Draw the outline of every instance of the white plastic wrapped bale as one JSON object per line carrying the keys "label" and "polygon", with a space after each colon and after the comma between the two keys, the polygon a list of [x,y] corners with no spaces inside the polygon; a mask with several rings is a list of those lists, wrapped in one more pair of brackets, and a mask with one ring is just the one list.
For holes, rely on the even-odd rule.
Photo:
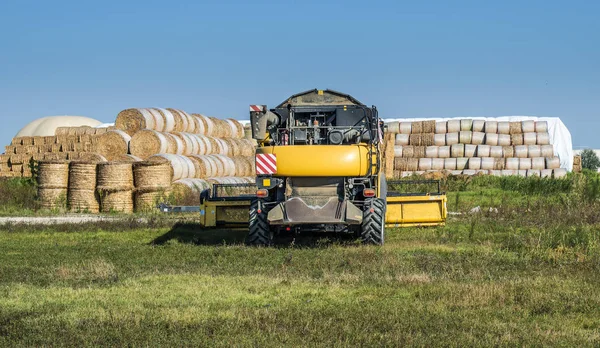
{"label": "white plastic wrapped bale", "polygon": [[460,157],[464,157],[465,149],[465,148],[464,144],[455,144],[451,146],[451,157],[457,158]]}
{"label": "white plastic wrapped bale", "polygon": [[425,150],[425,156],[428,158],[436,158],[438,157],[439,147],[437,146],[427,146]]}
{"label": "white plastic wrapped bale", "polygon": [[532,169],[531,170],[527,170],[527,177],[540,177],[541,173],[541,171],[540,170]]}
{"label": "white plastic wrapped bale", "polygon": [[491,147],[488,145],[478,145],[477,148],[476,152],[476,156],[482,158],[486,157],[490,157],[490,153]]}
{"label": "white plastic wrapped bale", "polygon": [[545,165],[546,169],[556,169],[560,168],[560,161],[558,157],[549,157],[545,158]]}
{"label": "white plastic wrapped bale", "polygon": [[492,134],[497,134],[498,132],[498,122],[496,121],[484,121],[485,123],[484,129],[485,133]]}
{"label": "white plastic wrapped bale", "polygon": [[173,169],[173,180],[175,181],[186,178],[193,178],[196,176],[194,163],[188,158],[184,156],[180,155],[168,154],[157,154],[159,155],[152,156],[148,158],[148,161],[168,161]]}
{"label": "white plastic wrapped bale", "polygon": [[481,169],[486,170],[492,170],[494,169],[495,159],[490,157],[485,157],[481,158]]}
{"label": "white plastic wrapped bale", "polygon": [[498,134],[490,133],[486,133],[485,136],[485,144],[488,145],[493,146],[497,146],[499,141],[499,138]]}
{"label": "white plastic wrapped bale", "polygon": [[553,177],[556,178],[561,178],[566,177],[567,173],[567,170],[563,168],[559,168],[557,169],[553,169]]}
{"label": "white plastic wrapped bale", "polygon": [[461,120],[459,119],[448,119],[447,122],[447,133],[458,133],[461,129]]}
{"label": "white plastic wrapped bale", "polygon": [[485,133],[481,132],[472,132],[471,143],[471,144],[478,145],[483,144],[484,142],[485,137]]}
{"label": "white plastic wrapped bale", "polygon": [[445,159],[441,158],[432,158],[432,169],[437,171],[444,170],[445,168]]}
{"label": "white plastic wrapped bale", "polygon": [[463,170],[467,168],[468,160],[470,159],[463,157],[459,158],[457,158],[456,165],[456,169],[459,170]]}
{"label": "white plastic wrapped bale", "polygon": [[476,155],[477,145],[465,144],[464,149],[464,157],[470,158],[471,157],[475,157]]}
{"label": "white plastic wrapped bale", "polygon": [[502,176],[502,170],[491,170],[487,173],[489,173],[489,175],[496,176]]}
{"label": "white plastic wrapped bale", "polygon": [[454,145],[459,144],[460,140],[459,133],[457,132],[453,132],[455,133],[447,133],[446,136],[446,145]]}
{"label": "white plastic wrapped bale", "polygon": [[531,158],[519,158],[519,170],[528,170],[532,169],[532,162]]}
{"label": "white plastic wrapped bale", "polygon": [[397,121],[392,121],[394,122],[390,122],[386,123],[387,129],[385,130],[389,133],[393,133],[395,134],[400,133],[399,122]]}
{"label": "white plastic wrapped bale", "polygon": [[514,156],[518,158],[527,158],[528,156],[528,146],[526,145],[519,145],[514,147]]}
{"label": "white plastic wrapped bale", "polygon": [[472,130],[474,133],[477,132],[483,132],[485,128],[485,121],[483,120],[473,120],[472,125]]}
{"label": "white plastic wrapped bale", "polygon": [[402,157],[403,151],[403,146],[394,146],[394,157]]}
{"label": "white plastic wrapped bale", "polygon": [[452,157],[450,155],[451,153],[450,146],[440,146],[438,149],[438,157],[441,158],[448,158]]}
{"label": "white plastic wrapped bale", "polygon": [[447,132],[447,122],[443,121],[439,122],[436,122],[436,126],[435,131],[436,134],[446,134]]}
{"label": "white plastic wrapped bale", "polygon": [[528,157],[534,158],[539,157],[541,157],[541,146],[539,145],[529,145],[528,148]]}
{"label": "white plastic wrapped bale", "polygon": [[457,170],[457,162],[456,158],[445,158],[444,161],[444,169],[447,170]]}
{"label": "white plastic wrapped bale", "polygon": [[468,169],[473,170],[480,170],[481,168],[481,158],[473,157],[472,157],[468,159]]}
{"label": "white plastic wrapped bale", "polygon": [[519,159],[517,158],[506,158],[505,165],[506,170],[510,170],[514,171],[519,169]]}
{"label": "white plastic wrapped bale", "polygon": [[431,170],[432,168],[432,162],[431,158],[420,158],[419,161],[419,165],[418,167],[420,171],[424,171]]}
{"label": "white plastic wrapped bale", "polygon": [[536,145],[537,141],[537,133],[533,132],[529,133],[524,133],[523,136],[523,144],[526,145]]}
{"label": "white plastic wrapped bale", "polygon": [[434,144],[438,146],[442,146],[446,145],[446,134],[435,134],[434,137]]}
{"label": "white plastic wrapped bale", "polygon": [[541,170],[546,169],[545,166],[545,158],[539,157],[534,157],[536,158],[532,158],[531,161],[532,162],[531,166],[533,170]]}
{"label": "white plastic wrapped bale", "polygon": [[551,178],[552,176],[552,169],[544,169],[540,171],[540,177],[545,178]]}
{"label": "white plastic wrapped bale", "polygon": [[395,145],[400,145],[404,146],[409,145],[410,134],[396,134],[395,137]]}
{"label": "white plastic wrapped bale", "polygon": [[467,169],[466,169],[462,171],[462,175],[471,176],[472,176],[477,174],[477,170]]}
{"label": "white plastic wrapped bale", "polygon": [[503,147],[501,146],[491,146],[490,149],[490,157],[495,158],[502,158],[503,156]]}
{"label": "white plastic wrapped bale", "polygon": [[514,170],[506,169],[501,171],[502,172],[502,176],[513,176],[517,175],[517,170]]}
{"label": "white plastic wrapped bale", "polygon": [[527,175],[528,170],[518,170],[517,173],[518,176],[522,177],[526,177]]}

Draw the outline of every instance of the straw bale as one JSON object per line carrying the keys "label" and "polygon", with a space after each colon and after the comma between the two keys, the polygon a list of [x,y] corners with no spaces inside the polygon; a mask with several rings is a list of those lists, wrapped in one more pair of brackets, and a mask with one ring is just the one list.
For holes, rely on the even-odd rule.
{"label": "straw bale", "polygon": [[120,155],[115,158],[114,161],[121,162],[130,162],[132,163],[144,161],[142,159],[136,156],[128,154],[122,154],[124,155]]}
{"label": "straw bale", "polygon": [[412,132],[412,123],[410,122],[400,122],[399,125],[399,133],[404,134],[411,134]]}
{"label": "straw bale", "polygon": [[425,158],[426,147],[424,146],[415,146],[414,148],[413,146],[414,152],[414,157],[417,158]]}
{"label": "straw bale", "polygon": [[152,155],[164,153],[168,153],[169,147],[175,142],[170,142],[165,134],[152,130],[141,130],[132,136],[130,142],[130,150],[131,154],[142,159],[146,159]]}
{"label": "straw bale", "polygon": [[430,120],[426,121],[423,121],[422,126],[422,132],[425,133],[436,133],[436,121],[434,120]]}
{"label": "straw bale", "polygon": [[14,172],[18,173],[22,173],[24,166],[23,164],[12,164],[11,166],[11,170]]}
{"label": "straw bale", "polygon": [[178,132],[183,132],[186,130],[187,126],[187,120],[184,120],[182,115],[176,110],[171,108],[165,108],[173,115],[174,121],[174,127],[173,131]]}
{"label": "straw bale", "polygon": [[66,208],[67,196],[67,188],[48,188],[38,187],[38,198],[40,202],[40,207],[43,209],[47,209],[51,210],[62,209]]}
{"label": "straw bale", "polygon": [[107,159],[101,155],[97,153],[87,152],[83,153],[79,153],[79,161],[92,162],[96,163],[107,162]]}
{"label": "straw bale", "polygon": [[79,142],[82,143],[91,143],[92,135],[86,134],[84,134],[79,136]]}
{"label": "straw bale", "polygon": [[524,141],[523,134],[512,134],[511,137],[511,144],[514,146],[519,145],[523,145],[524,143]]}
{"label": "straw bale", "polygon": [[472,119],[461,119],[460,122],[460,131],[464,132],[467,131],[472,131],[473,121]]}
{"label": "straw bale", "polygon": [[510,122],[509,127],[509,133],[510,135],[521,134],[523,133],[522,126],[522,122]]}
{"label": "straw bale", "polygon": [[8,145],[10,146],[5,146],[5,154],[16,154],[16,147],[12,145]]}
{"label": "straw bale", "polygon": [[512,146],[504,146],[502,147],[503,151],[503,157],[505,158],[509,158],[514,157],[515,153],[514,151],[514,147]]}
{"label": "straw bale", "polygon": [[33,145],[39,146],[40,145],[44,145],[45,143],[45,138],[42,136],[34,136],[33,139]]}
{"label": "straw bale", "polygon": [[244,128],[243,124],[239,122],[240,121],[233,119],[229,118],[225,121],[229,122],[233,129],[232,133],[232,137],[235,138],[243,138],[245,133],[244,132]]}
{"label": "straw bale", "polygon": [[[414,171],[418,170],[419,163],[419,159],[415,158],[395,158],[394,163],[394,168],[395,170],[406,171]],[[393,176],[393,171],[392,174]]]}
{"label": "straw bale", "polygon": [[132,163],[122,162],[110,162],[106,163],[101,163],[98,165],[97,186],[100,191],[123,191],[132,190],[134,186],[133,183],[133,170]]}
{"label": "straw bale", "polygon": [[439,121],[441,122],[436,122],[435,131],[436,134],[445,134],[448,132],[447,129],[447,122],[443,121]]}
{"label": "straw bale", "polygon": [[38,187],[42,188],[51,189],[65,189],[68,187],[69,173],[69,162],[65,161],[47,161],[46,160],[38,162],[38,178],[37,176]]}
{"label": "straw bale", "polygon": [[66,144],[67,142],[68,135],[57,135],[55,144]]}
{"label": "straw bale", "polygon": [[155,129],[155,124],[154,119],[148,110],[144,109],[131,108],[119,112],[116,118],[115,125],[118,129],[126,133],[130,136],[134,135],[137,131],[144,129]]}
{"label": "straw bale", "polygon": [[0,154],[0,163],[8,163],[10,162],[10,158],[11,156],[7,154]]}
{"label": "straw bale", "polygon": [[505,160],[502,158],[494,158],[494,170],[501,170],[505,169]]}
{"label": "straw bale", "polygon": [[94,191],[96,187],[96,173],[97,163],[92,162],[78,161],[74,161],[70,163],[69,170],[69,189],[76,190],[87,190]]}
{"label": "straw bale", "polygon": [[192,160],[196,168],[196,178],[207,178],[213,176],[216,172],[216,168],[213,168],[213,160],[208,158],[207,155],[193,155],[188,157]]}
{"label": "straw bale", "polygon": [[419,134],[423,133],[423,121],[417,121],[411,123],[411,134]]}
{"label": "straw bale", "polygon": [[69,128],[71,127],[58,127],[57,129],[56,127],[55,134],[57,136],[65,136],[69,134]]}
{"label": "straw bale", "polygon": [[16,146],[15,151],[13,151],[17,154],[25,154],[26,152],[26,147],[21,145],[22,146]]}
{"label": "straw bale", "polygon": [[34,145],[34,139],[33,137],[25,136],[26,137],[21,137],[21,143],[23,146]]}
{"label": "straw bale", "polygon": [[69,188],[67,195],[67,206],[71,212],[77,212],[98,213],[100,209],[99,208],[99,194],[94,190],[85,190],[73,189]]}
{"label": "straw bale", "polygon": [[208,117],[201,114],[193,114],[191,115],[197,117],[202,124],[202,129],[205,131],[202,133],[198,133],[205,135],[210,136],[213,134],[214,124],[212,121],[212,119]]}
{"label": "straw bale", "polygon": [[548,131],[548,125],[547,121],[539,121],[535,122],[535,132],[540,133],[547,133]]}
{"label": "straw bale", "polygon": [[[131,138],[127,133],[121,130],[117,130],[115,131],[111,131],[101,135],[96,146],[96,152],[100,154],[104,157],[111,161],[121,155],[129,153],[129,146]],[[77,149],[81,152],[82,149]]]}
{"label": "straw bale", "polygon": [[415,157],[415,153],[414,146],[403,146],[402,155],[403,158],[413,158]]}
{"label": "straw bale", "polygon": [[391,133],[397,134],[400,133],[400,126],[398,121],[394,121],[392,122],[387,122],[386,125],[386,132]]}
{"label": "straw bale", "polygon": [[99,128],[95,128],[95,135],[100,135],[105,133],[109,130],[108,129],[107,127],[103,127]]}
{"label": "straw bale", "polygon": [[75,160],[79,160],[81,156],[81,152],[67,152],[67,160],[71,161]]}
{"label": "straw bale", "polygon": [[10,145],[14,146],[18,146],[23,145],[22,141],[22,137],[17,137],[13,138]]}
{"label": "straw bale", "polygon": [[170,189],[164,189],[166,190],[150,191],[136,191],[134,195],[134,204],[136,212],[149,212],[158,208],[159,203],[167,202],[170,194]]}
{"label": "straw bale", "polygon": [[[582,157],[579,155],[577,155],[573,157],[573,163],[574,165],[578,165],[582,164]],[[553,155],[549,155],[551,156],[545,156],[548,157],[553,157]]]}
{"label": "straw bale", "polygon": [[24,162],[24,158],[25,156],[20,154],[16,154],[14,155],[10,155],[10,160],[8,161],[12,164],[23,164]]}
{"label": "straw bale", "polygon": [[165,159],[164,161],[144,161],[133,164],[134,183],[137,191],[142,191],[146,192],[151,191],[166,190],[170,187],[173,177],[173,173],[171,165],[169,161]]}
{"label": "straw bale", "polygon": [[133,213],[133,192],[130,188],[130,190],[116,191],[102,191],[100,194],[100,211],[104,213],[115,212],[129,213]]}

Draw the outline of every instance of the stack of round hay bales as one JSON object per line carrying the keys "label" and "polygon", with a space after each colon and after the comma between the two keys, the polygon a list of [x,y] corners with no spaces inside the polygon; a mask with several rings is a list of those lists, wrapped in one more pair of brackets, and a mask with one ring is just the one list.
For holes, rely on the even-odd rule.
{"label": "stack of round hay bales", "polygon": [[133,202],[133,189],[134,187],[132,162],[109,162],[107,163],[101,163],[98,165],[97,186],[100,198],[100,208],[101,212],[113,212],[132,213],[134,205]]}
{"label": "stack of round hay bales", "polygon": [[171,191],[171,197],[172,201],[176,204],[180,203],[185,204],[200,204],[200,193],[206,189],[210,189],[212,185],[203,179],[188,178],[176,181],[172,184]]}
{"label": "stack of round hay bales", "polygon": [[44,209],[62,209],[66,207],[68,186],[69,182],[69,163],[65,161],[40,161],[38,164],[38,175],[37,179],[38,185],[38,196],[40,203],[40,207]]}
{"label": "stack of round hay bales", "polygon": [[163,161],[150,161],[138,162],[133,164],[133,170],[135,189],[135,210],[139,212],[153,210],[161,200],[165,201],[169,194],[173,175],[170,163],[166,159]]}
{"label": "stack of round hay bales", "polygon": [[67,200],[69,211],[79,212],[99,213],[99,201],[98,192],[96,191],[97,163],[95,162],[87,162],[78,161],[70,163],[69,172],[69,183]]}

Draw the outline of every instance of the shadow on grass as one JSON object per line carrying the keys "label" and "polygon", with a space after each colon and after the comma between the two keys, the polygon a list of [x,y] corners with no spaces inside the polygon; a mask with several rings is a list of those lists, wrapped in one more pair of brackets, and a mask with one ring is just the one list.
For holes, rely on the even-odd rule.
{"label": "shadow on grass", "polygon": [[[170,231],[152,241],[150,245],[163,245],[173,240],[183,243],[208,246],[244,244],[248,232],[248,228],[205,228],[199,224],[189,223],[178,223],[172,227]],[[314,232],[307,232],[299,234],[288,234],[275,236],[273,243],[273,247],[278,248],[287,248],[291,246],[304,247],[325,247],[331,245],[357,245],[355,236],[350,233]]]}

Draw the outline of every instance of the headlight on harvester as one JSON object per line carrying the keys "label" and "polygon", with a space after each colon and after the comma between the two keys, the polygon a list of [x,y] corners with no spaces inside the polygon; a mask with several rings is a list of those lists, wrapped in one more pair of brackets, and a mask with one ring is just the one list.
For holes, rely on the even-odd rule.
{"label": "headlight on harvester", "polygon": [[369,188],[367,188],[363,190],[363,193],[364,197],[369,197],[367,198],[375,197],[375,189]]}
{"label": "headlight on harvester", "polygon": [[258,198],[263,198],[268,197],[269,194],[267,189],[258,189],[256,194]]}

